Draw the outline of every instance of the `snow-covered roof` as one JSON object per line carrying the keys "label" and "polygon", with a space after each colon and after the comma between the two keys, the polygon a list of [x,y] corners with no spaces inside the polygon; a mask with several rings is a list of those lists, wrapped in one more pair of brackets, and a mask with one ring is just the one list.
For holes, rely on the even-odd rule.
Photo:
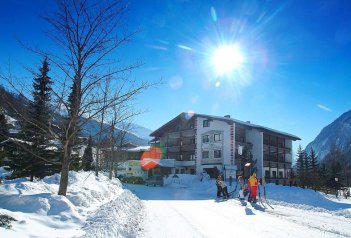
{"label": "snow-covered roof", "polygon": [[129,152],[139,152],[146,151],[150,149],[150,146],[139,146],[132,148],[128,148],[122,150]]}
{"label": "snow-covered roof", "polygon": [[32,142],[30,142],[14,138],[11,137],[9,138],[4,141],[0,142],[0,144],[6,143],[8,142],[12,142],[24,144],[24,143],[30,145],[32,145]]}

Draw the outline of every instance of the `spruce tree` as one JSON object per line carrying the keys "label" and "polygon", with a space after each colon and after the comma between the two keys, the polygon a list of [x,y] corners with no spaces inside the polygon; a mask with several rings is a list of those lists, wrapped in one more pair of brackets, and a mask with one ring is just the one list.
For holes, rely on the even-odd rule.
{"label": "spruce tree", "polygon": [[306,181],[305,180],[306,173],[305,162],[305,151],[303,150],[301,145],[298,146],[297,155],[297,162],[296,166],[297,177],[300,182],[300,186],[304,188],[305,186]]}
{"label": "spruce tree", "polygon": [[319,185],[320,185],[322,189],[326,191],[328,187],[329,172],[327,168],[325,163],[322,163],[319,167],[318,175],[320,179],[319,181]]}
{"label": "spruce tree", "polygon": [[4,142],[7,138],[8,140],[8,126],[7,121],[5,117],[5,115],[1,107],[0,108],[0,166],[2,166],[2,162],[5,157],[6,157],[6,153],[7,149],[5,145],[5,144],[1,143]]}
{"label": "spruce tree", "polygon": [[310,151],[308,158],[309,156],[310,168],[310,178],[312,186],[316,191],[317,187],[317,186],[319,182],[319,177],[318,173],[319,165],[317,156],[312,147]]}
{"label": "spruce tree", "polygon": [[[21,142],[17,141],[18,145],[15,149],[16,151],[14,155],[12,155],[12,160],[11,167],[17,174],[17,176],[30,176],[30,182],[35,177],[44,178],[47,168],[51,166],[50,160],[53,160],[57,157],[58,153],[48,150],[49,144],[49,140],[51,139],[50,132],[50,121],[51,117],[50,100],[52,79],[48,76],[49,68],[48,58],[44,58],[42,65],[39,69],[39,73],[33,78],[33,101],[29,104],[28,109],[29,113],[22,125],[22,132],[18,135]],[[45,158],[45,161],[40,158]]]}
{"label": "spruce tree", "polygon": [[308,188],[309,187],[312,185],[311,176],[311,165],[309,156],[308,156],[306,151],[304,149],[303,153],[304,169],[304,174],[305,184]]}
{"label": "spruce tree", "polygon": [[82,169],[85,171],[90,171],[93,169],[92,162],[93,164],[93,160],[92,145],[93,145],[92,138],[90,135],[89,138],[87,146],[85,149],[82,160]]}
{"label": "spruce tree", "polygon": [[336,189],[340,188],[343,184],[344,179],[342,175],[342,171],[343,167],[342,162],[343,155],[340,149],[333,143],[331,146],[329,151],[327,155],[325,156],[324,161],[328,170],[329,170],[329,174],[328,178],[327,185],[330,188]]}

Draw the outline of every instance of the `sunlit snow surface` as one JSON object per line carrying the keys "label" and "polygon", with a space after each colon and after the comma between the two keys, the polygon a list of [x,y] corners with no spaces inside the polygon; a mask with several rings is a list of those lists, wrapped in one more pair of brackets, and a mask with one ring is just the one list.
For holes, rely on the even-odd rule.
{"label": "sunlit snow surface", "polygon": [[[0,213],[11,215],[19,221],[12,223],[12,229],[0,228],[0,237],[134,237],[170,237],[266,237],[351,237],[351,199],[337,198],[306,189],[291,187],[278,186],[270,184],[266,186],[267,198],[273,208],[266,205],[259,207],[254,207],[249,204],[242,206],[237,199],[222,201],[215,198],[216,190],[215,181],[197,176],[186,175],[170,176],[166,178],[164,187],[150,187],[142,185],[122,185],[117,179],[109,180],[106,176],[101,174],[96,178],[93,173],[81,172],[71,172],[69,178],[70,185],[68,189],[67,197],[57,196],[59,175],[47,177],[41,181],[30,182],[20,179],[5,182],[0,188]],[[228,191],[233,191],[236,184],[232,185]],[[7,172],[1,169],[1,173]]]}

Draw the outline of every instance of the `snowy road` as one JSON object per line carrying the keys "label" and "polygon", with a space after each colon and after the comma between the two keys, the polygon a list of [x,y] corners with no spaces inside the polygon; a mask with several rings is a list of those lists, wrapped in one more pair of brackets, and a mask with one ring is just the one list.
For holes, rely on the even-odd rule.
{"label": "snowy road", "polygon": [[147,211],[147,216],[143,238],[166,237],[172,238],[179,237],[238,237],[239,235],[257,237],[307,237],[311,238],[316,237],[351,237],[351,219],[319,211],[299,209],[297,207],[274,205],[274,209],[267,207],[262,209],[258,207],[256,209],[249,204],[245,206],[240,205],[239,201],[233,199],[223,202],[219,202],[205,194],[197,194],[187,189],[164,187],[150,187],[134,185],[127,185],[129,189],[144,201]]}

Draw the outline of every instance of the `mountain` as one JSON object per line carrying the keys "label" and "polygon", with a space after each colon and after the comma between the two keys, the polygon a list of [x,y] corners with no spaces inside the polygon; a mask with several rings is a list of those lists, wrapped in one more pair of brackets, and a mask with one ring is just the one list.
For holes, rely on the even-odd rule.
{"label": "mountain", "polygon": [[[151,134],[151,130],[136,124],[132,124],[129,128],[130,129],[126,129],[127,133],[124,140],[126,144],[127,143],[129,142],[138,145],[148,145],[148,141],[150,140],[149,134]],[[96,141],[98,137],[98,133],[100,129],[100,123],[95,120],[89,120],[85,122],[80,135],[87,138],[90,134]],[[107,138],[109,135],[109,125],[104,123],[103,128],[102,138]],[[118,138],[118,136],[124,129],[116,127],[115,133],[115,137]]]}
{"label": "mountain", "polygon": [[333,122],[327,126],[323,128],[317,137],[310,143],[306,146],[306,150],[308,153],[312,147],[317,153],[319,160],[322,160],[329,151],[330,148],[333,143],[340,149],[343,151],[347,150],[351,145],[351,110],[343,114]]}
{"label": "mountain", "polygon": [[[7,91],[4,87],[0,85],[0,106],[4,109],[6,116],[7,121],[10,126],[11,131],[14,133],[20,129],[20,119],[16,111],[23,115],[27,114],[26,107],[29,103],[28,99],[24,96],[16,93]],[[132,124],[127,131],[124,141],[139,145],[148,145],[148,141],[150,140],[149,134],[153,131],[142,126],[136,124]],[[81,132],[80,136],[84,137],[88,137],[90,135],[95,139],[97,139],[100,128],[100,123],[92,119],[85,122]],[[55,113],[52,120],[53,124],[56,128],[53,129],[59,130],[60,124],[61,126],[64,114]],[[108,138],[108,129],[109,125],[104,124],[103,128],[105,131],[102,136],[102,138]],[[117,127],[115,131],[115,136],[119,135],[123,129]],[[81,122],[84,122],[85,118],[81,118]]]}

